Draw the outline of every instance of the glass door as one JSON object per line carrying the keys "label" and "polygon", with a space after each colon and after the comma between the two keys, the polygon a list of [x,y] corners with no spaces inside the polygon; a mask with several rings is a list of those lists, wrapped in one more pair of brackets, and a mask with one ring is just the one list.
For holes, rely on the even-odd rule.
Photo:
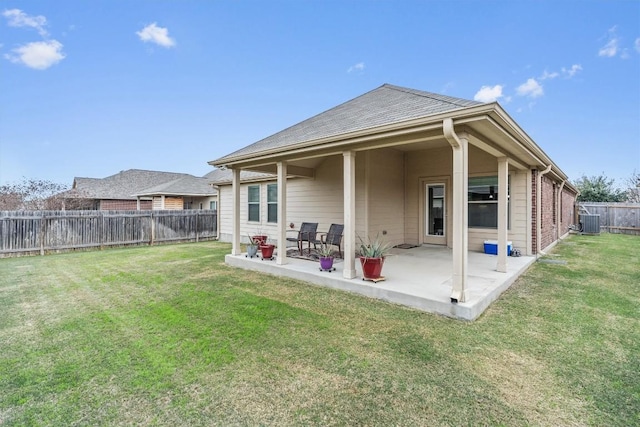
{"label": "glass door", "polygon": [[446,213],[445,186],[443,183],[425,184],[425,226],[424,230],[425,234],[425,243],[446,244]]}

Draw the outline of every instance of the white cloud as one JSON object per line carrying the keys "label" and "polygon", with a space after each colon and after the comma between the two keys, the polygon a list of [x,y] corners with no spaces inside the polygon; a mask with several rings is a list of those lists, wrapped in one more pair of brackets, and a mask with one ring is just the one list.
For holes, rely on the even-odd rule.
{"label": "white cloud", "polygon": [[617,35],[617,26],[612,26],[608,31],[606,36],[607,42],[603,47],[598,50],[598,55],[602,57],[615,57],[620,50],[620,39]]}
{"label": "white cloud", "polygon": [[168,48],[175,46],[176,44],[175,40],[169,37],[167,28],[158,27],[156,23],[152,23],[136,33],[143,42],[151,42],[159,45],[163,47]]}
{"label": "white cloud", "polygon": [[544,94],[543,87],[533,78],[529,78],[528,80],[517,88],[517,94],[521,96],[527,96],[532,98],[536,98]]}
{"label": "white cloud", "polygon": [[540,80],[544,80],[557,78],[560,74],[557,72],[548,72],[546,69],[541,76],[539,78]]}
{"label": "white cloud", "polygon": [[488,86],[482,86],[478,92],[474,96],[474,100],[487,103],[496,101],[503,96],[503,85],[496,85],[492,87]]}
{"label": "white cloud", "polygon": [[3,55],[7,59],[14,63],[18,63],[34,69],[43,70],[48,68],[64,59],[65,55],[62,51],[63,45],[59,42],[55,40],[36,42],[29,43],[12,50],[12,53]]}
{"label": "white cloud", "polygon": [[634,43],[635,49],[636,51],[640,53],[640,37],[636,39]]}
{"label": "white cloud", "polygon": [[45,27],[47,23],[46,17],[41,15],[33,16],[28,15],[19,9],[11,9],[3,11],[3,15],[8,21],[8,25],[14,27],[29,27],[37,30],[42,37],[47,37],[48,33]]}
{"label": "white cloud", "polygon": [[618,43],[619,45],[619,39],[615,38],[614,38],[610,40],[609,40],[606,45],[599,50],[598,54],[599,56],[608,57],[612,57],[616,56],[617,53],[619,48]]}
{"label": "white cloud", "polygon": [[570,67],[572,68],[567,69],[563,67],[562,68],[561,70],[563,75],[569,78],[571,78],[575,76],[575,74],[582,70],[582,66],[579,64],[575,64]]}
{"label": "white cloud", "polygon": [[347,71],[349,73],[356,71],[360,71],[361,72],[365,69],[365,65],[364,62],[360,62],[350,67],[349,68]]}

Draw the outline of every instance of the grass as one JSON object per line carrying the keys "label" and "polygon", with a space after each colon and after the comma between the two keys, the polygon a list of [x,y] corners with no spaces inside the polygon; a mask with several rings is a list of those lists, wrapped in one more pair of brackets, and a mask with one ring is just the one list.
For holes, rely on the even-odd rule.
{"label": "grass", "polygon": [[0,425],[510,425],[610,425],[640,425],[640,238],[606,234],[599,236],[574,236],[558,245],[549,256],[567,264],[536,264],[475,322],[466,323],[296,281],[228,268],[223,262],[229,246],[217,242],[111,250],[26,258],[0,259]]}

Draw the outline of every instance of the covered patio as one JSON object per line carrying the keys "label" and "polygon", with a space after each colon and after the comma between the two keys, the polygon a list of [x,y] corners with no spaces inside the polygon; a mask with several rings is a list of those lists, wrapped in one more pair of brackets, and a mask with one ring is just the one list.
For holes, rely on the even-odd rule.
{"label": "covered patio", "polygon": [[468,252],[467,298],[465,302],[451,303],[453,256],[452,250],[439,245],[423,245],[409,249],[393,249],[391,255],[386,259],[383,272],[386,280],[378,282],[364,281],[359,263],[356,263],[356,277],[352,279],[343,277],[344,263],[340,260],[334,264],[336,271],[331,272],[319,271],[319,262],[288,257],[288,264],[279,264],[274,260],[263,260],[259,257],[249,258],[243,254],[226,256],[226,264],[242,268],[300,280],[315,285],[351,292],[428,312],[464,320],[474,320],[537,259],[532,256],[510,257],[506,272],[497,272],[496,267],[497,256],[476,252]]}
{"label": "covered patio", "polygon": [[[210,163],[228,173],[227,178],[216,183],[220,193],[222,239],[232,242],[232,253],[225,258],[228,264],[350,291],[431,312],[468,320],[477,318],[540,254],[568,229],[561,213],[570,212],[574,193],[565,175],[497,103],[484,103],[388,85],[383,86],[315,116]],[[288,234],[304,223],[314,223],[324,232],[334,223],[344,226],[342,245],[344,257],[334,273],[319,272],[317,264],[287,256]],[[357,255],[359,238],[379,235],[390,245],[413,245],[416,249],[398,250],[387,259],[383,272],[388,280],[378,283],[364,282]],[[277,248],[274,261],[261,261],[244,257],[243,246],[250,234],[266,235]],[[498,256],[481,253],[485,240],[495,240]],[[509,257],[509,246],[516,248],[524,257]]]}

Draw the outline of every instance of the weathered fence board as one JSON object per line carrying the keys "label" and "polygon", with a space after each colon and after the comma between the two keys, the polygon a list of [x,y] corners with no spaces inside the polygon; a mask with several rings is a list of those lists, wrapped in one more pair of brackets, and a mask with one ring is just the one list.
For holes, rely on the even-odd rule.
{"label": "weathered fence board", "polygon": [[580,202],[579,207],[586,213],[594,215],[599,215],[600,227],[601,231],[610,233],[640,235],[640,204],[636,203],[618,203],[596,202]]}
{"label": "weathered fence board", "polygon": [[217,238],[217,212],[209,210],[177,210],[175,211],[0,211],[0,257],[20,254],[39,253],[43,255],[48,252],[54,251],[122,245],[136,245],[175,241],[197,241]]}

